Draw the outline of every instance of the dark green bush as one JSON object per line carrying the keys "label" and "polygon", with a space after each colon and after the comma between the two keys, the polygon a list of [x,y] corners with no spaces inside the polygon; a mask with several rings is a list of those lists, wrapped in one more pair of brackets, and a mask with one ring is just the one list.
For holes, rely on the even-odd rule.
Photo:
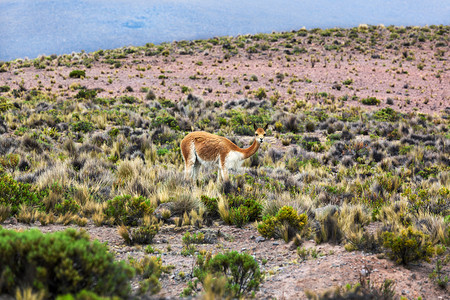
{"label": "dark green bush", "polygon": [[0,97],[0,112],[5,112],[13,107],[13,105],[8,99],[4,97]]}
{"label": "dark green bush", "polygon": [[159,292],[161,288],[161,283],[160,285],[159,279],[162,273],[164,268],[162,265],[162,261],[160,257],[153,257],[155,256],[150,257],[146,256],[140,261],[131,260],[130,263],[136,270],[138,274],[142,275],[144,280],[140,282],[140,287],[139,292],[142,294],[155,294]]}
{"label": "dark green bush", "polygon": [[229,208],[231,209],[235,208],[246,207],[247,209],[248,221],[251,222],[256,220],[260,220],[263,208],[262,204],[253,196],[251,196],[248,198],[244,198],[243,196],[239,195],[234,195],[232,194],[228,196],[228,200]]}
{"label": "dark green bush", "polygon": [[90,132],[94,130],[94,127],[92,123],[87,121],[80,121],[72,124],[72,127],[73,131],[78,132],[82,132],[86,133]]}
{"label": "dark green bush", "polygon": [[2,86],[0,86],[0,91],[1,93],[6,92],[8,92],[10,89],[10,87],[6,85]]}
{"label": "dark green bush", "polygon": [[242,228],[243,226],[249,222],[249,208],[245,206],[241,206],[237,208],[235,207],[234,207],[230,209],[230,220],[232,224],[237,226],[238,228]]}
{"label": "dark green bush", "polygon": [[265,216],[260,224],[258,224],[258,231],[263,237],[270,238],[283,238],[287,242],[290,240],[303,230],[307,224],[308,218],[306,214],[300,214],[293,208],[289,206],[284,206],[277,212],[276,216]]}
{"label": "dark green bush", "polygon": [[85,71],[83,70],[74,70],[70,72],[69,75],[70,78],[77,78],[86,77]]}
{"label": "dark green bush", "polygon": [[197,266],[194,271],[194,275],[203,283],[208,274],[212,275],[214,279],[225,277],[227,281],[225,290],[226,296],[238,298],[254,290],[258,289],[262,276],[260,272],[259,266],[255,259],[250,255],[246,253],[239,253],[235,251],[223,253],[225,254],[220,253],[212,257],[208,254],[206,257],[199,255],[197,261]]}
{"label": "dark green bush", "polygon": [[24,287],[30,287],[37,291],[43,291],[46,298],[54,298],[58,295],[70,293],[77,293],[82,290],[94,292],[102,296],[109,296],[128,297],[130,290],[129,280],[134,276],[134,270],[123,262],[115,262],[113,253],[108,252],[107,246],[97,241],[90,241],[87,233],[70,229],[60,232],[44,234],[37,230],[31,230],[22,232],[0,229],[0,279],[0,294],[6,294],[14,296],[17,288]]}
{"label": "dark green bush", "polygon": [[178,122],[177,122],[176,118],[166,113],[161,116],[158,116],[153,119],[152,118],[151,124],[153,128],[154,128],[158,127],[162,125],[166,125],[173,129],[178,130],[179,130]]}
{"label": "dark green bush", "polygon": [[76,294],[77,295],[67,294],[62,296],[58,296],[55,300],[111,300],[111,299],[115,300],[119,300],[121,298],[117,297],[103,297],[93,292],[83,290]]}
{"label": "dark green bush", "polygon": [[428,236],[420,231],[414,230],[411,226],[406,229],[402,229],[400,233],[386,232],[382,233],[383,245],[388,251],[387,255],[397,263],[406,265],[407,264],[414,261],[424,260],[428,261],[433,255],[435,251],[431,244],[428,240]]}
{"label": "dark green bush", "polygon": [[137,226],[142,218],[146,215],[151,215],[154,210],[149,199],[141,196],[137,197],[133,197],[129,195],[122,196],[116,196],[113,200],[108,200],[106,208],[104,211],[105,215],[112,220],[114,224],[118,225]]}
{"label": "dark green bush", "polygon": [[378,121],[385,121],[394,122],[399,120],[399,113],[393,109],[391,108],[384,108],[379,110],[374,113],[374,119]]}
{"label": "dark green bush", "polygon": [[131,240],[132,244],[150,244],[152,243],[153,239],[156,235],[158,233],[159,229],[157,225],[151,225],[149,226],[142,226],[137,228],[131,229]]}
{"label": "dark green bush", "polygon": [[133,96],[122,96],[121,98],[120,96],[120,101],[123,103],[131,104],[138,103],[139,101],[139,99]]}
{"label": "dark green bush", "polygon": [[370,97],[362,99],[361,98],[361,103],[365,105],[376,105],[380,104],[380,100],[374,97]]}
{"label": "dark green bush", "polygon": [[213,218],[217,218],[219,217],[218,206],[218,199],[216,198],[209,197],[205,195],[202,195],[200,201],[205,205],[206,209],[207,216]]}
{"label": "dark green bush", "polygon": [[8,175],[5,174],[1,175],[0,173],[0,205],[9,206],[11,215],[16,215],[19,210],[19,206],[23,204],[28,206],[32,206],[41,211],[45,210],[45,206],[42,201],[44,197],[44,192],[37,192],[33,186],[29,184],[23,183],[18,182]]}
{"label": "dark green bush", "polygon": [[97,90],[91,89],[82,89],[78,91],[78,92],[75,96],[75,98],[82,99],[94,99],[97,95]]}

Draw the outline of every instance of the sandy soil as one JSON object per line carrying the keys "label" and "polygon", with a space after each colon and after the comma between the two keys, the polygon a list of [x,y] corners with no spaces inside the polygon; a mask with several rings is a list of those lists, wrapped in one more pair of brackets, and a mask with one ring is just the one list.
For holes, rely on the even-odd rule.
{"label": "sandy soil", "polygon": [[[336,286],[359,282],[360,274],[366,269],[371,269],[371,281],[379,284],[386,279],[395,280],[395,290],[398,296],[402,296],[408,299],[416,299],[420,296],[424,299],[450,299],[449,290],[442,290],[427,277],[433,270],[433,262],[429,263],[423,262],[406,267],[397,265],[388,259],[378,258],[375,254],[365,253],[359,251],[347,252],[344,247],[327,244],[316,245],[312,240],[304,242],[302,247],[309,248],[314,248],[320,253],[317,259],[310,258],[305,261],[301,261],[294,248],[280,240],[268,240],[262,241],[257,231],[250,224],[242,229],[231,226],[216,225],[196,231],[209,232],[213,237],[220,233],[216,243],[198,245],[198,249],[204,249],[213,253],[222,252],[227,249],[247,252],[255,256],[266,276],[256,296],[260,299],[305,299],[305,290],[321,291]],[[182,228],[174,230],[173,226],[165,225],[154,239],[153,248],[161,250],[163,263],[175,267],[170,274],[163,274],[161,280],[162,288],[157,297],[166,298],[177,298],[185,287],[193,268],[194,258],[181,255],[182,243],[182,237],[188,228]],[[143,246],[126,246],[117,232],[117,228],[109,227],[97,227],[91,222],[84,229],[90,234],[91,238],[107,243],[118,259],[125,260],[130,256],[141,259],[145,255]],[[22,224],[3,224],[4,229],[23,229],[36,228],[44,232],[50,232],[62,230],[68,227],[59,225],[41,226],[37,223],[31,226]],[[188,277],[182,279],[178,274],[183,271]],[[445,272],[450,272],[450,267],[446,266]],[[169,244],[172,251],[166,251]],[[137,288],[138,284],[133,282],[133,287]],[[263,265],[263,259],[268,261]]]}
{"label": "sandy soil", "polygon": [[[271,44],[271,49],[257,53],[248,53],[243,49],[239,49],[239,54],[224,59],[225,52],[220,44],[207,50],[197,49],[190,55],[182,55],[183,48],[173,45],[170,56],[145,56],[143,50],[128,55],[124,59],[114,59],[122,64],[118,69],[107,63],[105,58],[101,57],[88,68],[83,65],[67,66],[57,66],[56,61],[51,61],[46,69],[37,69],[33,66],[19,69],[12,67],[6,72],[0,73],[0,85],[7,85],[16,90],[22,81],[25,88],[46,90],[64,99],[72,97],[77,91],[69,88],[77,83],[88,88],[100,88],[105,90],[97,95],[108,98],[126,95],[133,95],[145,100],[145,93],[141,92],[141,88],[146,87],[154,91],[157,96],[177,101],[186,97],[182,90],[182,86],[190,87],[190,92],[207,100],[223,102],[245,98],[254,98],[254,92],[259,88],[265,88],[268,98],[276,93],[280,95],[279,104],[290,105],[299,99],[312,103],[324,103],[323,99],[313,94],[325,92],[334,95],[335,100],[343,96],[348,96],[348,100],[343,104],[350,107],[361,105],[359,101],[351,99],[354,95],[361,99],[372,96],[382,100],[378,107],[366,107],[372,110],[387,106],[386,101],[389,97],[393,101],[392,108],[404,112],[415,111],[433,114],[438,114],[450,106],[450,79],[448,61],[449,51],[445,51],[439,59],[436,54],[441,48],[437,48],[429,41],[410,46],[390,49],[383,48],[390,41],[380,42],[363,53],[352,47],[343,47],[340,52],[325,50],[323,45],[308,43],[307,38],[297,37],[292,44],[307,49],[307,53],[295,55],[287,55],[293,48],[284,48],[284,40]],[[69,78],[69,72],[75,69],[86,69],[86,79]],[[73,54],[70,62],[81,61],[86,55]],[[339,42],[336,37],[328,37],[323,41],[328,44]],[[349,79],[354,81],[349,85],[344,85],[343,81]],[[251,81],[252,75],[256,75],[257,81]],[[405,59],[405,53],[414,59]],[[125,87],[131,87],[133,91],[126,91]]]}

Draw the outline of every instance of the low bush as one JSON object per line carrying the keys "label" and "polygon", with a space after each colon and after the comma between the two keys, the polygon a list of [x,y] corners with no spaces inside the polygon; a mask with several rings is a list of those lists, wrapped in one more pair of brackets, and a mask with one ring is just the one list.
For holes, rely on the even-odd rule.
{"label": "low bush", "polygon": [[399,113],[393,109],[388,107],[389,108],[384,108],[379,110],[374,113],[374,119],[378,121],[385,121],[394,122],[399,120]]}
{"label": "low bush", "polygon": [[245,207],[245,209],[241,209],[238,213],[247,214],[249,223],[250,222],[262,219],[261,218],[261,215],[263,208],[262,204],[253,196],[246,198],[240,195],[236,195],[230,194],[228,197],[228,205],[231,210],[235,209],[239,209],[241,207]]}
{"label": "low bush", "polygon": [[283,206],[278,212],[275,216],[265,216],[262,223],[258,224],[258,231],[263,237],[268,238],[283,238],[287,242],[297,235],[303,231],[308,222],[308,218],[306,214],[300,214],[293,208],[289,206]]}
{"label": "low bush", "polygon": [[137,197],[133,197],[129,195],[125,195],[123,196],[117,196],[113,199],[108,201],[105,208],[104,212],[107,217],[111,220],[113,224],[120,225],[135,226],[139,225],[142,218],[147,215],[151,215],[153,213],[154,209],[151,204],[150,200],[141,196]]}
{"label": "low bush", "polygon": [[219,217],[218,206],[218,200],[217,198],[209,197],[205,195],[202,195],[200,199],[203,204],[205,205],[206,209],[207,216],[213,218],[217,218]]}
{"label": "low bush", "polygon": [[11,230],[0,229],[0,279],[0,294],[15,295],[17,287],[30,287],[34,290],[43,293],[45,298],[54,298],[58,295],[70,293],[77,293],[84,289],[102,296],[109,296],[128,297],[130,290],[129,280],[134,276],[134,269],[122,262],[115,262],[113,254],[108,251],[107,246],[97,241],[90,241],[87,233],[70,229],[60,232],[44,234],[37,230],[18,232]]}
{"label": "low bush", "polygon": [[21,205],[25,205],[36,208],[41,211],[45,210],[45,206],[42,200],[44,197],[44,192],[39,192],[30,184],[18,182],[10,176],[6,174],[0,175],[0,205],[2,205],[10,208],[10,215],[16,215],[19,210]]}
{"label": "low bush", "polygon": [[411,226],[398,233],[389,232],[385,232],[382,234],[383,246],[388,250],[387,255],[397,263],[406,265],[411,262],[416,261],[424,260],[428,261],[433,255],[435,251],[431,244],[428,240],[428,236],[420,231],[415,230]]}
{"label": "low bush", "polygon": [[380,100],[374,97],[370,97],[362,99],[361,98],[361,103],[365,105],[376,105],[380,104]]}
{"label": "low bush", "polygon": [[194,270],[194,275],[203,283],[208,276],[212,275],[212,280],[220,280],[226,278],[225,296],[233,298],[238,298],[250,292],[258,289],[262,276],[257,261],[250,255],[246,253],[239,253],[236,251],[230,251],[232,252],[220,253],[213,257],[209,254],[205,256],[199,255],[197,261],[197,266]]}
{"label": "low bush", "polygon": [[86,77],[86,74],[84,70],[74,70],[70,72],[69,75],[70,78],[77,78]]}
{"label": "low bush", "polygon": [[72,127],[73,131],[77,132],[81,132],[86,133],[90,132],[94,130],[94,127],[92,123],[87,121],[80,121],[72,124]]}
{"label": "low bush", "polygon": [[154,238],[159,230],[159,225],[148,225],[142,226],[135,228],[130,228],[123,225],[119,227],[119,234],[124,240],[126,244],[130,245],[139,244],[143,245],[144,244],[151,244]]}

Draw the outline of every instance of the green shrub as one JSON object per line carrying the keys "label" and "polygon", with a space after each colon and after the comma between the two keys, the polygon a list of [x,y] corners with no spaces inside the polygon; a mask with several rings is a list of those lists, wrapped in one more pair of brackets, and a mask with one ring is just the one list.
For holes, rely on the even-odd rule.
{"label": "green shrub", "polygon": [[261,100],[265,98],[267,98],[267,96],[266,92],[264,88],[260,87],[259,89],[254,92],[256,99],[257,97],[260,101]]}
{"label": "green shrub", "polygon": [[213,218],[217,218],[220,216],[218,210],[218,199],[216,198],[211,197],[211,198],[205,195],[202,195],[200,201],[205,205],[206,209],[207,216]]}
{"label": "green shrub", "polygon": [[365,105],[376,105],[380,104],[380,100],[374,97],[370,97],[362,99],[361,98],[361,103]]}
{"label": "green shrub", "polygon": [[306,214],[299,214],[296,210],[289,206],[284,206],[277,212],[276,216],[265,216],[260,224],[258,224],[258,231],[263,237],[268,238],[283,238],[286,242],[290,240],[303,230],[307,224],[308,219]]}
{"label": "green shrub", "polygon": [[182,241],[184,245],[197,244],[201,244],[205,242],[205,238],[204,234],[200,232],[198,233],[191,234],[190,232],[186,232],[182,238]]}
{"label": "green shrub", "polygon": [[15,215],[18,213],[20,205],[25,205],[33,207],[41,211],[45,211],[45,206],[42,200],[43,200],[45,194],[42,192],[37,192],[33,186],[29,184],[23,183],[18,182],[8,175],[5,174],[1,175],[0,173],[0,204],[5,206],[10,207],[10,214]]}
{"label": "green shrub", "polygon": [[77,78],[86,77],[85,71],[83,70],[74,70],[70,72],[69,75],[70,78]]}
{"label": "green shrub", "polygon": [[230,219],[231,223],[239,228],[241,228],[246,224],[249,222],[249,208],[245,206],[241,206],[237,208],[235,207],[234,207],[230,209]]}
{"label": "green shrub", "polygon": [[232,252],[220,253],[212,257],[208,254],[206,257],[199,255],[197,261],[197,266],[194,271],[194,275],[203,283],[208,275],[212,275],[215,280],[225,277],[227,281],[225,290],[226,296],[238,298],[250,292],[258,289],[262,276],[260,272],[259,266],[255,259],[250,255],[246,253],[239,253],[236,251],[230,251]]}
{"label": "green shrub", "polygon": [[235,208],[246,207],[247,209],[248,221],[252,222],[253,221],[260,220],[263,208],[262,204],[253,196],[246,198],[240,195],[232,195],[232,194],[228,196],[228,204],[230,209]]}
{"label": "green shrub", "polygon": [[6,294],[14,296],[17,288],[24,287],[30,287],[37,291],[42,291],[47,299],[68,293],[76,293],[84,289],[102,296],[109,296],[128,297],[130,290],[129,280],[134,276],[134,269],[122,262],[116,262],[113,254],[108,251],[107,246],[97,241],[90,241],[87,233],[70,229],[60,232],[44,234],[37,230],[31,230],[22,232],[0,229],[0,279],[0,294]]}
{"label": "green shrub", "polygon": [[5,112],[13,107],[12,103],[9,101],[8,100],[8,99],[4,97],[0,97],[0,112]]}
{"label": "green shrub", "polygon": [[80,210],[80,206],[74,199],[70,198],[65,198],[61,203],[57,203],[55,206],[55,209],[57,213],[61,214],[72,213],[76,213]]}
{"label": "green shrub", "polygon": [[133,96],[122,96],[121,98],[120,96],[120,101],[123,103],[131,104],[138,103],[139,101],[139,99]]}
{"label": "green shrub", "polygon": [[151,215],[154,210],[149,199],[141,196],[137,197],[133,197],[129,195],[122,196],[117,196],[113,199],[108,201],[106,207],[104,211],[105,215],[112,220],[113,224],[119,225],[123,224],[129,226],[137,226],[142,218],[146,215]]}
{"label": "green shrub", "polygon": [[82,89],[78,91],[77,95],[75,95],[75,98],[82,99],[94,99],[97,95],[97,90],[91,89]]}
{"label": "green shrub", "polygon": [[162,261],[160,257],[153,257],[155,256],[150,257],[146,256],[137,264],[130,263],[136,268],[137,273],[141,275],[145,279],[140,282],[140,287],[139,292],[142,294],[155,294],[159,292],[161,288],[161,283],[160,285],[159,279],[161,275],[163,270]]}
{"label": "green shrub", "polygon": [[2,86],[0,86],[0,93],[7,92],[10,90],[10,87],[6,85]]}
{"label": "green shrub", "polygon": [[78,132],[82,132],[86,133],[90,132],[94,130],[94,127],[92,123],[87,121],[80,121],[72,124],[72,127],[73,131]]}
{"label": "green shrub", "polygon": [[154,238],[158,232],[160,228],[156,225],[151,225],[149,226],[143,226],[136,228],[131,229],[131,244],[151,244]]}
{"label": "green shrub", "polygon": [[158,127],[162,125],[166,125],[170,127],[172,129],[179,130],[178,122],[177,122],[176,118],[166,113],[161,116],[158,116],[153,119],[152,118],[151,124],[153,128],[154,128]]}
{"label": "green shrub", "polygon": [[399,113],[393,109],[388,107],[389,108],[384,108],[379,110],[374,113],[374,119],[378,121],[385,121],[394,122],[399,120]]}
{"label": "green shrub", "polygon": [[411,226],[406,229],[402,229],[400,233],[386,232],[382,233],[383,246],[388,249],[388,256],[397,263],[405,265],[413,261],[424,260],[428,261],[430,257],[432,257],[434,253],[434,249],[428,240],[428,236],[420,231],[414,230]]}
{"label": "green shrub", "polygon": [[77,295],[67,294],[62,296],[58,296],[55,300],[111,300],[111,299],[115,300],[119,300],[121,298],[117,297],[102,297],[95,293],[90,291],[83,290],[76,294]]}

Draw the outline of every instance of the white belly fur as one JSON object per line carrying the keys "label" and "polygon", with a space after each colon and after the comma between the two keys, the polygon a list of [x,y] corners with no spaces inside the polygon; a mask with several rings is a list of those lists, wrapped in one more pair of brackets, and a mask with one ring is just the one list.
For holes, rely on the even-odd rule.
{"label": "white belly fur", "polygon": [[241,167],[243,160],[243,154],[239,152],[235,151],[230,151],[232,152],[229,152],[225,160],[225,167],[228,169],[232,169],[237,170]]}

